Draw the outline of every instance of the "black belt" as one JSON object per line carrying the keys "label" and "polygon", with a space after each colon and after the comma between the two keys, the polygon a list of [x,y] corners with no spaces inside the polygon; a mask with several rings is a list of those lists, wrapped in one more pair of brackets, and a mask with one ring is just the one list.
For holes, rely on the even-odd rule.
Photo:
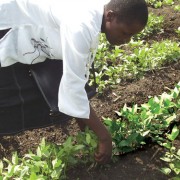
{"label": "black belt", "polygon": [[3,29],[5,30],[0,30],[0,39],[4,37],[4,35],[11,29]]}
{"label": "black belt", "polygon": [[[4,37],[5,35],[11,28],[9,29],[0,30],[0,39]],[[0,66],[1,68],[1,64],[0,62]]]}

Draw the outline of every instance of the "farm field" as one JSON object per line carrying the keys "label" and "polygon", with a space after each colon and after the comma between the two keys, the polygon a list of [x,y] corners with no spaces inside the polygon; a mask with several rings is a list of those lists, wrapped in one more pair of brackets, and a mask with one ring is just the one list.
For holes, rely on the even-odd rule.
{"label": "farm field", "polygon": [[[161,27],[147,36],[148,33],[142,35],[144,42],[160,42],[165,40],[169,40],[177,43],[176,53],[171,56],[166,56],[166,61],[157,67],[152,64],[152,69],[145,70],[145,73],[138,74],[138,68],[132,72],[130,76],[124,76],[119,79],[115,79],[116,83],[108,82],[105,84],[98,84],[103,88],[98,90],[102,92],[91,100],[91,105],[96,111],[98,116],[102,119],[102,117],[115,120],[119,118],[117,111],[123,108],[125,104],[129,107],[133,107],[136,103],[139,107],[142,104],[147,103],[150,97],[162,95],[165,92],[169,93],[180,81],[180,51],[178,52],[180,44],[180,32],[177,31],[180,26],[180,10],[176,11],[174,8],[180,5],[180,1],[176,0],[173,5],[164,5],[158,8],[155,8],[149,4],[149,11],[157,16],[163,16],[164,20]],[[157,143],[149,139],[146,141],[146,145],[141,145],[128,152],[123,151],[120,155],[116,155],[116,162],[112,162],[107,166],[91,166],[91,163],[82,164],[72,167],[66,171],[67,179],[74,180],[119,180],[117,179],[126,180],[135,180],[133,179],[142,180],[167,180],[175,176],[174,172],[169,175],[165,175],[159,170],[164,167],[168,167],[168,163],[160,159],[165,153],[168,150]],[[0,160],[5,157],[10,159],[12,152],[17,151],[20,156],[22,156],[30,150],[35,151],[44,136],[47,142],[59,144],[64,142],[67,137],[72,136],[76,136],[79,131],[78,127],[75,121],[73,120],[66,124],[53,126],[24,132],[17,135],[0,137]],[[178,151],[180,148],[180,136],[177,136],[172,143]],[[176,127],[180,130],[180,119],[177,118]],[[130,47],[122,47],[124,51],[130,51]],[[110,79],[108,74],[106,74],[100,78]],[[170,49],[170,45],[167,43],[164,45],[167,50]],[[180,118],[180,110],[177,109],[176,116]],[[99,68],[101,65],[95,64],[95,68]],[[116,57],[117,58],[124,59],[124,56]],[[139,46],[143,48],[143,44]],[[46,179],[54,179],[48,177]]]}

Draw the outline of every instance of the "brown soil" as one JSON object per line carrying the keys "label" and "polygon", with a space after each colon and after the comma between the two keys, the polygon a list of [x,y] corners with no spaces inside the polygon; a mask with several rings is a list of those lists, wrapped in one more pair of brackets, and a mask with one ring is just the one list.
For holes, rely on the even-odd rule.
{"label": "brown soil", "polygon": [[[99,117],[110,117],[114,119],[116,118],[115,110],[120,109],[125,103],[128,105],[146,103],[149,96],[159,95],[166,91],[173,88],[175,84],[179,82],[180,78],[180,61],[173,63],[165,66],[160,69],[149,72],[142,78],[138,80],[128,81],[121,82],[116,88],[107,92],[101,97],[96,97],[91,100],[91,104],[96,111]],[[142,179],[149,180],[165,180],[169,178],[161,173],[159,170],[161,167],[165,166],[164,162],[159,159],[163,154],[164,150],[157,145],[150,144],[140,150],[118,157],[118,161],[116,163],[112,163],[107,167],[98,166],[89,170],[89,167],[79,167],[71,169],[68,173],[69,179],[94,180],[118,180],[116,179],[129,180],[133,179],[142,180]],[[21,155],[28,152],[28,149],[35,150],[43,136],[50,142],[60,143],[64,141],[68,135],[75,135],[79,130],[76,122],[73,120],[62,127],[60,125],[24,132],[17,135],[0,137],[0,159],[4,157],[10,157],[10,154],[14,151],[18,151]],[[164,33],[160,35],[156,34],[152,38],[156,40],[169,38],[178,40],[177,34],[175,34],[173,30],[180,26],[180,13],[175,13],[172,7],[168,6],[157,10],[151,8],[150,10],[157,14],[165,15],[165,29]],[[180,138],[176,141],[178,148],[180,144]]]}

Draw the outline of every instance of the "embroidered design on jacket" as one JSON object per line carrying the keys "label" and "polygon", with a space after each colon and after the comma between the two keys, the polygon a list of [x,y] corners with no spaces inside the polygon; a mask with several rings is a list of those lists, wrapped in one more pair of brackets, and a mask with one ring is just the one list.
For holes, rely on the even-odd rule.
{"label": "embroidered design on jacket", "polygon": [[47,45],[47,39],[46,41],[42,38],[41,37],[39,41],[35,40],[37,39],[31,38],[31,44],[33,45],[34,49],[34,51],[32,52],[28,52],[23,54],[23,56],[30,54],[32,54],[36,53],[37,50],[38,52],[38,56],[33,59],[31,63],[32,64],[39,56],[40,58],[41,52],[45,53],[48,57],[53,57],[54,55],[50,52],[50,49],[53,49],[51,48]]}

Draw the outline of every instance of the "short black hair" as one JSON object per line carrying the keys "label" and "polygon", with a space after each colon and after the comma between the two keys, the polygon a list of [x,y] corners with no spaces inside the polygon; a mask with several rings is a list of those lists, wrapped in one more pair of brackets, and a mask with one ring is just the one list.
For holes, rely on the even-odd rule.
{"label": "short black hair", "polygon": [[148,10],[147,5],[145,1],[146,0],[112,0],[105,6],[106,10],[110,10],[114,11],[117,15],[117,19],[120,21],[122,21],[128,24],[130,24],[133,22],[135,22],[140,23],[140,24],[145,26],[147,24],[148,18]]}

